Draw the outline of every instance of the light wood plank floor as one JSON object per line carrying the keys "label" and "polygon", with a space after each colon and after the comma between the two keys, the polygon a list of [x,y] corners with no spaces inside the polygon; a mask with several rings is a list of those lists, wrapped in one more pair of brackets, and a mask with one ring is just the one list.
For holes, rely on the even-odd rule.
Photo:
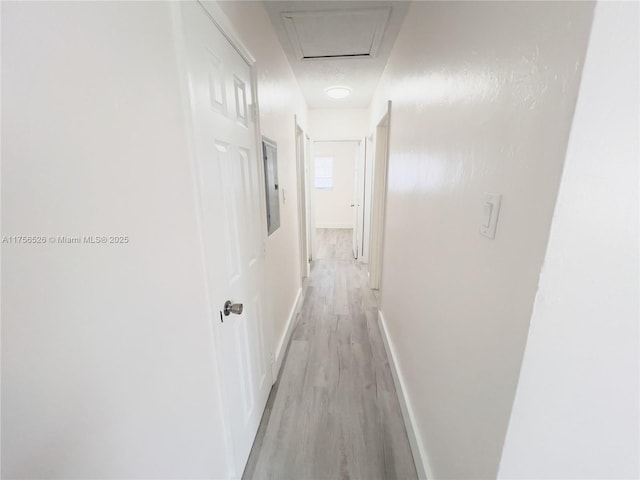
{"label": "light wood plank floor", "polygon": [[318,229],[317,234],[318,246],[317,259],[313,264],[306,296],[292,336],[279,378],[273,388],[244,474],[243,479],[311,480],[328,479],[388,480],[397,479],[413,479],[417,477],[399,404],[377,322],[376,298],[367,286],[366,267],[353,259],[351,252],[351,230]]}

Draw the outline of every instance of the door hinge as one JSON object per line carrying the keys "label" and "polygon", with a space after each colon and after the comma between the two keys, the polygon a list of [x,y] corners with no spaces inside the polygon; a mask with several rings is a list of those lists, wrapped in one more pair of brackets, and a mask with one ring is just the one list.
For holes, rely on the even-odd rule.
{"label": "door hinge", "polygon": [[272,352],[270,352],[269,355],[269,361],[271,365],[275,364],[275,354]]}
{"label": "door hinge", "polygon": [[254,103],[249,105],[251,106],[249,107],[251,120],[252,123],[255,123],[257,119],[257,105]]}

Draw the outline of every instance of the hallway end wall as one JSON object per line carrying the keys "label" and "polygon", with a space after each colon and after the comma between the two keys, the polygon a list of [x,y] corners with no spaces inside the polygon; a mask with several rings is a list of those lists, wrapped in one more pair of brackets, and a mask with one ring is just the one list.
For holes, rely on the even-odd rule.
{"label": "hallway end wall", "polygon": [[309,130],[313,140],[318,141],[353,139],[362,139],[369,133],[369,109],[361,108],[333,108],[329,109],[309,109]]}
{"label": "hallway end wall", "polygon": [[354,228],[354,208],[350,206],[354,203],[355,193],[354,183],[355,178],[356,154],[358,150],[358,143],[354,141],[345,141],[335,142],[313,141],[313,159],[320,157],[328,157],[333,159],[333,188],[325,189],[316,188],[312,179],[312,190],[316,228],[321,229],[327,228],[348,229]]}
{"label": "hallway end wall", "polygon": [[302,288],[299,261],[299,247],[295,130],[294,116],[301,127],[307,132],[307,106],[287,59],[262,2],[248,1],[215,1],[231,22],[241,40],[256,60],[261,133],[278,144],[278,176],[280,188],[280,228],[268,237],[266,248],[267,292],[276,357],[281,357],[289,323],[294,320],[296,301]]}
{"label": "hallway end wall", "polygon": [[[312,138],[314,139],[312,157],[322,151],[326,151],[327,145],[324,141],[335,140],[364,140],[369,131],[369,117],[370,113],[368,108],[325,108],[325,109],[309,109],[309,128]],[[333,196],[327,192],[312,188],[314,197],[313,209],[318,228],[352,228],[354,221],[354,213],[349,209],[349,213],[341,212],[340,207],[336,207],[332,201]],[[351,191],[351,196],[348,200],[348,206],[355,200],[355,195],[352,178],[352,183],[347,188]],[[365,212],[365,227],[368,250],[369,215]],[[365,187],[365,204],[370,200],[370,186],[368,183]],[[361,180],[366,183],[366,178]],[[365,171],[361,167],[360,171]],[[341,219],[336,219],[337,215]]]}
{"label": "hallway end wall", "polygon": [[639,170],[640,146],[639,135],[639,4],[630,2],[599,2],[596,8],[568,151],[538,293],[536,299],[519,382],[502,459],[499,478],[514,480],[527,478],[640,479],[639,308]]}
{"label": "hallway end wall", "polygon": [[[385,113],[388,99],[392,101],[388,185],[381,298],[381,311],[399,377],[413,421],[410,426],[418,439],[413,446],[426,470],[435,478],[496,478],[505,438],[567,146],[593,11],[593,3],[543,2],[413,2],[410,7],[375,96],[370,119],[372,129]],[[485,193],[503,194],[496,236],[493,240],[480,234]]]}

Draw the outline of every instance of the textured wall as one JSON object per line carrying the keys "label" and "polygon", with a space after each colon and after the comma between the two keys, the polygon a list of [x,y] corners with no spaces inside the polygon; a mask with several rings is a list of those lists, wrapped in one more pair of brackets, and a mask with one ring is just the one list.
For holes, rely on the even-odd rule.
{"label": "textured wall", "polygon": [[638,184],[640,148],[639,141],[639,3],[604,2],[597,4],[558,200],[523,363],[522,371],[500,468],[500,479],[547,479],[570,478],[593,479],[616,478],[636,479],[640,477],[639,399],[639,276],[638,233],[639,211]]}
{"label": "textured wall", "polygon": [[[389,176],[381,307],[405,387],[425,461],[434,478],[495,478],[514,396],[540,270],[545,251],[577,93],[593,9],[592,3],[550,2],[415,2],[411,6],[372,104],[372,126],[382,117],[388,99],[392,100]],[[484,192],[503,194],[502,205],[495,241],[479,235]]]}

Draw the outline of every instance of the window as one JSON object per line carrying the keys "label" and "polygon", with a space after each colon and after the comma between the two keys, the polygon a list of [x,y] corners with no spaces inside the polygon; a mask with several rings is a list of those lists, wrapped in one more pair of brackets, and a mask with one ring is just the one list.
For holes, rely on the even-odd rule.
{"label": "window", "polygon": [[314,161],[315,165],[315,189],[333,189],[333,165],[334,157],[315,157]]}

